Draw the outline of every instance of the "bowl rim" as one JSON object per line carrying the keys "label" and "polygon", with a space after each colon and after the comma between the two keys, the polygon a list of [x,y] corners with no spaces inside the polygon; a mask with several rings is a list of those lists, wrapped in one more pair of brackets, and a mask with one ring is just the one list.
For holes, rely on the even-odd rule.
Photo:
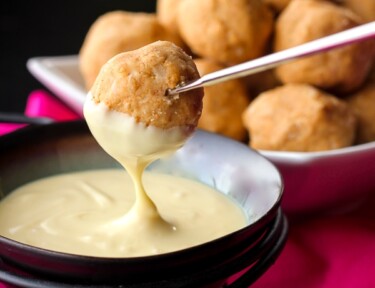
{"label": "bowl rim", "polygon": [[[86,256],[53,251],[21,243],[0,235],[0,245],[1,249],[0,256],[8,259],[13,255],[19,255],[20,251],[32,257],[42,257],[49,264],[51,257],[56,258],[64,262],[68,261],[74,263],[79,266],[83,263],[86,265],[93,261],[100,265],[119,265],[126,262],[126,265],[130,265],[147,262],[154,263],[165,260],[169,258],[177,259],[181,265],[186,265],[183,258],[192,253],[201,253],[203,256],[208,249],[208,253],[213,253],[209,247],[232,243],[230,239],[236,237],[236,245],[239,246],[233,250],[236,251],[242,247],[241,245],[249,245],[249,239],[259,239],[259,235],[263,233],[268,224],[272,221],[280,208],[284,188],[281,174],[272,163],[257,152],[253,150],[260,157],[274,168],[280,184],[277,191],[277,197],[270,208],[259,218],[240,229],[219,238],[191,247],[172,252],[155,255],[136,257],[125,257],[121,258]],[[31,143],[27,140],[35,141],[33,143],[37,143],[47,138],[60,137],[66,133],[73,135],[84,136],[91,135],[87,125],[84,120],[73,120],[75,121],[59,122],[38,126],[29,126],[18,130],[13,133],[0,137],[0,154],[5,152],[14,145],[22,146],[25,143]],[[245,144],[223,137],[226,140],[231,141],[236,145],[239,145],[243,148],[250,149]],[[201,131],[201,133],[208,134],[212,134],[216,137],[222,137],[222,136],[212,133]]]}
{"label": "bowl rim", "polygon": [[[254,263],[249,269],[227,287],[249,286],[257,280],[271,266],[281,253],[286,244],[289,228],[288,222],[280,207],[277,213],[269,228],[265,233],[263,239],[256,244],[260,249],[254,252],[249,249],[238,257],[240,258],[229,264],[229,272],[225,265],[220,266],[218,271],[211,266],[207,272],[211,280],[218,275],[228,277],[248,267],[246,259],[250,258],[254,258]],[[34,287],[35,281],[38,281],[38,287],[61,287],[62,283],[58,282],[54,278],[52,281],[47,278],[40,281],[27,274],[21,273],[8,272],[7,263],[0,263],[0,280],[3,280],[11,284],[30,287]],[[188,287],[192,287],[192,282],[196,281],[194,275],[198,276],[198,282],[202,280],[202,277],[206,277],[206,272],[198,271],[198,274],[188,275],[182,275],[182,279],[177,281],[184,281],[188,280]],[[74,284],[64,283],[65,287],[78,287],[85,288],[94,287],[90,284],[83,284],[72,283]],[[113,287],[105,284],[99,287]],[[163,279],[163,288],[165,285],[165,279]],[[171,279],[172,283],[177,279]],[[150,287],[155,287],[152,283]],[[172,287],[169,283],[168,287]]]}
{"label": "bowl rim", "polygon": [[303,152],[283,151],[261,150],[263,149],[256,150],[261,154],[271,160],[283,161],[293,163],[306,162],[310,162],[315,160],[324,159],[331,159],[357,155],[369,152],[375,152],[375,141],[371,142],[365,143],[346,147],[330,150],[311,152]]}

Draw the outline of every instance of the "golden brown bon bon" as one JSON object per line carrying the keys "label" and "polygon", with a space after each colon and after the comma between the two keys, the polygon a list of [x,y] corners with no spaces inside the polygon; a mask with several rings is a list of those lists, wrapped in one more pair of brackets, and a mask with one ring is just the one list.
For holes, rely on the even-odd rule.
{"label": "golden brown bon bon", "polygon": [[189,0],[180,2],[178,13],[178,25],[181,36],[193,52],[203,58],[208,58],[220,63],[229,64],[239,63],[251,59],[255,58],[265,53],[266,47],[272,31],[273,25],[273,17],[268,7],[260,0],[238,0],[234,1],[222,0]]}
{"label": "golden brown bon bon", "polygon": [[[323,89],[337,93],[348,93],[360,87],[364,82],[368,74],[371,67],[371,63],[370,59],[374,48],[374,41],[365,41],[363,42],[350,45],[289,63],[276,68],[276,73],[283,83],[307,83]],[[361,24],[360,18],[351,11],[345,8],[326,1],[306,0],[293,0],[280,15],[276,23],[274,49],[278,51],[302,44],[306,42],[348,29]]]}
{"label": "golden brown bon bon", "polygon": [[91,90],[92,98],[95,103],[104,103],[109,109],[126,114],[134,118],[136,122],[140,122],[146,125],[166,129],[179,126],[184,126],[190,129],[194,129],[198,123],[202,108],[203,89],[197,89],[174,96],[165,96],[166,90],[173,88],[183,81],[193,81],[200,77],[193,60],[179,47],[168,41],[157,41],[139,49],[119,54],[109,60],[102,68]]}
{"label": "golden brown bon bon", "polygon": [[306,84],[288,84],[263,93],[253,100],[243,115],[244,123],[248,129],[250,134],[250,146],[257,149],[266,150],[293,151],[305,152],[335,149],[352,145],[354,140],[356,128],[356,119],[346,102]]}
{"label": "golden brown bon bon", "polygon": [[349,105],[352,109],[357,117],[358,121],[358,130],[356,139],[356,143],[360,144],[368,142],[375,141],[375,79],[370,79],[367,84],[354,94],[350,96],[347,100]]}
{"label": "golden brown bon bon", "polygon": [[158,40],[165,40],[170,41],[180,46],[182,45],[181,40],[172,33],[168,32],[162,25],[160,25],[155,14],[143,13],[138,13],[122,11],[113,11],[101,15],[91,26],[84,40],[79,53],[79,67],[84,80],[86,88],[90,89],[103,64],[118,53],[134,50]]}
{"label": "golden brown bon bon", "polygon": [[[203,101],[203,109],[201,118],[198,124],[199,128],[212,132],[221,134],[234,139],[242,141],[246,139],[247,131],[243,125],[241,115],[250,102],[244,83],[239,79],[235,79],[204,88],[205,94]],[[195,62],[199,72],[202,76],[209,73],[225,68],[225,67],[210,60],[201,58],[203,59],[196,59]]]}

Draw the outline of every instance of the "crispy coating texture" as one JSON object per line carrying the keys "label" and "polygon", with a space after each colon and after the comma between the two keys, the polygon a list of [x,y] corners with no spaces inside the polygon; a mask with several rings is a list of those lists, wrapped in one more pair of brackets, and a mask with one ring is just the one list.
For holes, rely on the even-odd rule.
{"label": "crispy coating texture", "polygon": [[134,118],[138,123],[142,121],[147,127],[151,125],[160,128],[166,129],[179,126],[185,126],[192,129],[196,127],[201,114],[202,106],[203,89],[197,89],[174,96],[165,96],[166,90],[174,87],[183,81],[192,81],[200,77],[193,60],[180,48],[168,41],[158,41],[139,49],[118,54],[107,62],[101,70],[92,88],[91,92],[96,103],[103,102],[109,109],[126,114]]}
{"label": "crispy coating texture", "polygon": [[84,40],[81,48],[79,52],[79,67],[84,80],[86,88],[90,89],[102,65],[118,53],[134,50],[158,40],[167,40],[173,42],[177,45],[182,46],[181,40],[173,34],[168,32],[158,21],[155,14],[127,12],[123,11],[113,11],[102,15],[92,24]]}
{"label": "crispy coating texture", "polygon": [[[245,85],[238,78],[215,85],[204,88],[205,94],[203,101],[203,108],[202,115],[198,124],[198,127],[205,130],[221,134],[239,141],[245,140],[247,136],[247,131],[243,125],[241,115],[250,102],[249,97],[247,94]],[[223,66],[213,62],[210,60],[201,58],[195,60],[199,73],[203,75],[225,68]]]}
{"label": "crispy coating texture", "polygon": [[371,79],[363,88],[347,99],[349,105],[352,109],[357,117],[358,121],[358,127],[356,143],[364,143],[368,142],[375,141],[375,79]]}
{"label": "crispy coating texture", "polygon": [[209,58],[217,62],[227,64],[232,64],[241,62],[255,58],[265,53],[267,42],[271,34],[273,26],[273,16],[268,7],[260,0],[238,0],[234,1],[220,0],[190,0],[180,2],[178,13],[178,25],[182,38],[186,42],[193,52],[203,58]]}
{"label": "crispy coating texture", "polygon": [[[370,40],[363,42],[350,45],[289,63],[276,68],[276,73],[283,83],[306,83],[311,84],[320,88],[340,94],[353,91],[361,86],[364,82],[371,67],[371,61],[367,60],[370,59],[374,49],[374,41]],[[302,44],[306,42],[354,27],[361,23],[360,19],[350,10],[325,1],[307,0],[293,0],[280,15],[276,23],[275,38],[274,49],[278,51]]]}
{"label": "crispy coating texture", "polygon": [[329,94],[327,94],[311,86],[304,84],[288,84],[263,93],[253,100],[243,115],[243,120],[250,133],[250,144],[253,148],[265,150],[297,151],[304,152],[327,150],[339,148],[352,145],[354,140],[356,127],[356,118],[345,102]]}

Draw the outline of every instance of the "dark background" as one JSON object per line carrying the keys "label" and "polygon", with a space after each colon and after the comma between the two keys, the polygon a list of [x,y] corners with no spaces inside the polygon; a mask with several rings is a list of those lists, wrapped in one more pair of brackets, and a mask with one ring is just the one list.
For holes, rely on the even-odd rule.
{"label": "dark background", "polygon": [[77,54],[82,44],[84,38],[91,24],[103,13],[118,9],[131,11],[148,12],[155,11],[155,1],[151,0],[142,1],[138,0],[60,0],[56,1],[46,0],[22,1],[18,0],[0,1],[0,112],[23,112],[28,94],[35,89],[44,88],[28,71],[26,67],[27,58],[41,56],[53,56]]}

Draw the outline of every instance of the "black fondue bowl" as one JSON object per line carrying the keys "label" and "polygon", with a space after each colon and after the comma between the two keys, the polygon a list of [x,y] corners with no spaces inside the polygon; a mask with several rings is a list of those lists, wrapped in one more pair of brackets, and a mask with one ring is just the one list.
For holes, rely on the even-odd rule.
{"label": "black fondue bowl", "polygon": [[[191,178],[206,184],[231,197],[242,207],[249,217],[249,224],[242,229],[215,240],[183,250],[154,256],[126,258],[109,258],[82,256],[52,251],[31,246],[0,236],[0,281],[23,287],[164,287],[246,287],[260,277],[275,260],[284,246],[287,232],[286,220],[280,208],[280,204],[283,188],[281,176],[275,167],[262,156],[241,143],[207,132],[197,131],[184,147],[170,157],[154,163],[147,169]],[[119,164],[104,152],[96,142],[83,121],[77,121],[25,128],[0,138],[0,195],[6,195],[21,185],[40,178],[61,173],[94,169],[120,168]],[[240,271],[241,277],[232,277]]]}

